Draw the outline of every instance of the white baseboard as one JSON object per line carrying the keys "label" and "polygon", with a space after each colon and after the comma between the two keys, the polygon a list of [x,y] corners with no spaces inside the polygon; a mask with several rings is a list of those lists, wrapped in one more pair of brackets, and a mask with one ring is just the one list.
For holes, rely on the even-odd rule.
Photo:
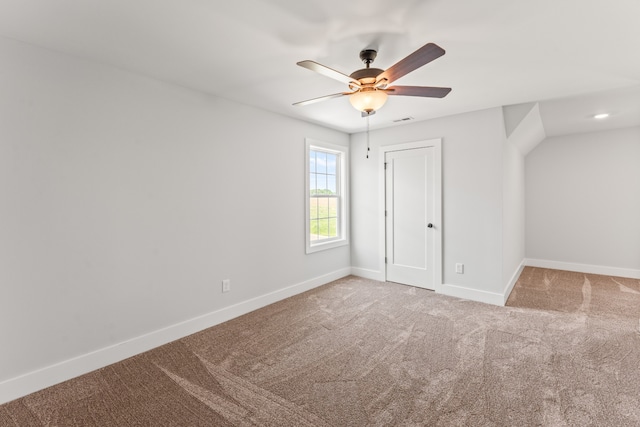
{"label": "white baseboard", "polygon": [[[455,285],[444,284],[435,288],[436,292],[441,294],[495,305],[504,306],[506,299],[505,295],[475,289],[467,288]],[[373,270],[355,267],[351,267],[351,272],[352,275],[378,281],[385,282],[386,280],[384,273],[380,271]],[[509,292],[510,292],[524,266],[522,263],[518,270],[514,275],[515,279],[512,285],[510,283]]]}
{"label": "white baseboard", "polygon": [[503,293],[503,300],[504,300],[502,305],[506,305],[506,303],[512,291],[524,268],[526,264],[526,259],[523,259],[522,261],[512,276],[505,289]]}
{"label": "white baseboard", "polygon": [[504,301],[505,299],[503,294],[495,293],[448,284],[443,284],[437,292],[446,295],[480,302],[500,306],[504,306]]}
{"label": "white baseboard", "polygon": [[351,267],[351,273],[352,275],[372,280],[385,281],[385,276],[383,272],[374,270],[355,267]]}
{"label": "white baseboard", "polygon": [[535,259],[525,259],[525,266],[554,269],[591,274],[595,274],[640,279],[640,270],[594,265],[545,260]]}
{"label": "white baseboard", "polygon": [[232,319],[268,305],[347,276],[351,273],[351,268],[344,268],[339,270],[244,301],[155,331],[135,338],[76,357],[11,379],[0,382],[0,404],[8,402],[34,392],[120,361],[138,354]]}

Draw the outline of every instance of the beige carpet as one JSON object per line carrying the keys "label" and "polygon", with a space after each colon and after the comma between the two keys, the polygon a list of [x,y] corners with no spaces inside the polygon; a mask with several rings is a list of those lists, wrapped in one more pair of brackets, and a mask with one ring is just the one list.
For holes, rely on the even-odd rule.
{"label": "beige carpet", "polygon": [[0,426],[64,425],[69,426],[391,426],[400,425],[423,426],[640,426],[640,281],[532,268],[525,268],[506,308],[456,299],[405,286],[350,277],[297,296],[159,348],[48,389],[0,406]]}

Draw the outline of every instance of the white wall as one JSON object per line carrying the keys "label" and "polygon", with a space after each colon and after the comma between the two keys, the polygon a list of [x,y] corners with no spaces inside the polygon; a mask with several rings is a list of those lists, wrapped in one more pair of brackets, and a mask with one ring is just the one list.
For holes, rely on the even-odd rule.
{"label": "white wall", "polygon": [[518,146],[509,140],[505,140],[503,151],[503,166],[502,233],[502,248],[503,268],[502,272],[505,302],[520,274],[525,258],[525,157]]}
{"label": "white wall", "polygon": [[[504,290],[502,250],[503,156],[505,133],[501,108],[496,108],[378,130],[370,133],[371,150],[369,159],[365,159],[366,147],[366,133],[352,134],[351,143],[351,164],[352,264],[356,273],[382,278],[383,266],[380,261],[384,255],[380,242],[379,220],[381,215],[379,197],[380,175],[378,155],[380,146],[423,140],[442,138],[443,206],[443,292],[474,299],[499,303]],[[455,274],[455,266],[458,262],[466,264],[464,274]]]}
{"label": "white wall", "polygon": [[[348,135],[195,92],[148,78],[0,38],[0,338],[0,393],[14,386],[10,379],[111,346],[297,284],[321,284],[316,280],[350,272],[349,246],[305,256],[304,223],[304,137],[309,137],[348,146]],[[221,279],[232,279],[232,292],[221,295]]]}
{"label": "white wall", "polygon": [[640,128],[636,127],[602,132],[581,134],[548,138],[526,157],[526,254],[529,259],[553,261],[558,268],[575,269],[585,271],[594,266],[606,267],[597,271],[640,278]]}

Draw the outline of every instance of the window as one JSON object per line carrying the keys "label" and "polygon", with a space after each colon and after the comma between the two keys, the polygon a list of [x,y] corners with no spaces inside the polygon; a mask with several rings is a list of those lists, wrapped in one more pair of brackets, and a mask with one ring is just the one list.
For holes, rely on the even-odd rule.
{"label": "window", "polygon": [[347,221],[347,180],[348,148],[318,141],[306,139],[306,221],[306,253],[312,253],[318,251],[348,244]]}

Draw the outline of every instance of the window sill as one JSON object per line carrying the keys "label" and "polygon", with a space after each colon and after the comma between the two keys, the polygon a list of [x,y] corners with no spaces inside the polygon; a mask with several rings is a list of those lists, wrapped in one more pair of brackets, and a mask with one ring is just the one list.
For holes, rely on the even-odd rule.
{"label": "window sill", "polygon": [[309,254],[321,251],[335,248],[348,245],[349,243],[347,239],[342,239],[338,240],[333,240],[322,243],[317,243],[306,247],[306,254]]}

